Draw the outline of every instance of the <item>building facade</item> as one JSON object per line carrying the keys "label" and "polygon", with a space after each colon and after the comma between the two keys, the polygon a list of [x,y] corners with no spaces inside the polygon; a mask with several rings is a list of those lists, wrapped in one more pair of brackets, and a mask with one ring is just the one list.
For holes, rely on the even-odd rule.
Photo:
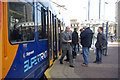
{"label": "building facade", "polygon": [[116,2],[116,8],[115,6],[116,10],[115,14],[116,12],[116,17],[115,17],[117,25],[117,30],[116,28],[117,36],[118,37],[120,38],[120,0],[119,0]]}
{"label": "building facade", "polygon": [[77,19],[71,19],[70,22],[71,29],[73,32],[74,28],[78,28],[79,29],[80,28],[79,24],[81,23],[77,22]]}

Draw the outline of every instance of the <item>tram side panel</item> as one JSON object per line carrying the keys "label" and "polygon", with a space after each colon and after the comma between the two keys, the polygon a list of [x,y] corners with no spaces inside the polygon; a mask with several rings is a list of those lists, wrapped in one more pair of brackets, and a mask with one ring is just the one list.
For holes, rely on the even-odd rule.
{"label": "tram side panel", "polygon": [[18,46],[18,45],[13,46],[9,43],[8,36],[8,24],[7,20],[8,22],[7,9],[7,2],[3,2],[5,3],[2,3],[2,78],[6,78],[5,77],[7,74],[13,62],[14,58],[15,57]]}
{"label": "tram side panel", "polygon": [[[52,13],[48,13],[44,12],[45,11],[48,9],[44,8],[44,11],[42,9],[41,11],[41,6],[44,7],[41,3],[34,3],[36,4],[29,3],[25,2],[27,3],[22,2],[20,3],[19,3],[6,2],[2,3],[2,25],[0,28],[0,42],[2,45],[0,44],[0,51],[2,51],[0,55],[2,55],[2,60],[0,60],[2,64],[2,70],[0,70],[2,74],[2,78],[39,78],[43,75],[45,71],[48,67],[48,60],[49,62],[50,67],[53,63],[53,29],[52,18],[48,16],[46,15],[50,14],[48,15],[52,15]],[[13,32],[16,30],[22,31],[18,34],[22,34],[20,36],[22,37],[16,39],[14,34],[13,36]],[[48,46],[49,44],[48,37],[50,37],[50,46]],[[28,34],[31,29],[32,31],[33,34]],[[49,32],[48,34],[51,36],[46,36],[46,33],[47,31]],[[48,25],[49,25],[50,30],[48,31],[47,29]],[[40,6],[34,6],[36,5],[42,5]],[[50,49],[48,48],[51,48],[51,51],[49,52]],[[31,13],[27,13],[30,11],[31,11]],[[32,38],[28,37],[31,36],[32,36]],[[49,22],[46,22],[47,20]],[[47,12],[49,12],[48,10]],[[46,24],[44,23],[48,23]],[[25,15],[26,14],[28,15]],[[25,35],[22,35],[23,34]]]}
{"label": "tram side panel", "polygon": [[[34,36],[34,39],[32,41],[28,42],[29,41],[24,42],[19,40],[11,40],[10,37],[11,37],[10,34],[10,27],[11,27],[9,23],[10,23],[10,19],[8,18],[11,18],[9,12],[16,14],[16,16],[12,15],[13,16],[12,18],[19,19],[16,21],[20,21],[18,20],[21,19],[17,17],[23,16],[20,13],[14,10],[9,9],[7,5],[8,3],[6,2],[4,3],[3,4],[3,10],[2,8],[3,12],[2,13],[4,14],[2,19],[3,21],[2,25],[3,24],[2,28],[3,26],[3,31],[5,32],[1,33],[5,35],[2,35],[3,42],[2,49],[3,50],[2,55],[2,78],[39,78],[44,72],[47,68],[47,58],[48,54],[46,53],[48,53],[47,48],[48,50],[47,44],[48,44],[47,40],[38,41]],[[37,26],[35,29],[36,33],[35,31],[35,36],[39,35],[37,33]],[[24,27],[21,23],[21,25],[16,25],[16,27],[18,27],[22,25],[24,30],[25,25]],[[11,5],[19,5],[17,4],[12,4],[11,2]],[[29,25],[30,28],[35,27]],[[25,40],[25,38],[22,39]],[[28,5],[30,6],[29,3]],[[11,7],[10,5],[9,7]],[[9,13],[9,17],[8,15]],[[17,16],[18,15],[20,16]]]}

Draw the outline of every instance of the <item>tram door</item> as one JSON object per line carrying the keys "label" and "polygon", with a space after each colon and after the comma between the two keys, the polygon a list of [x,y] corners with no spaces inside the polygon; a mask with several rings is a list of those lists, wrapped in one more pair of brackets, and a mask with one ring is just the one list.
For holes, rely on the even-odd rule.
{"label": "tram door", "polygon": [[58,22],[58,39],[59,43],[58,41],[59,46],[58,50],[59,48],[59,55],[63,54],[62,53],[61,45],[62,47],[61,43],[62,45],[61,38],[61,23],[59,19]]}
{"label": "tram door", "polygon": [[50,10],[49,9],[48,7],[48,24],[49,22],[48,27],[48,38],[49,52],[49,65],[50,67],[53,63],[53,28],[52,24],[53,26],[52,21],[52,15]]}
{"label": "tram door", "polygon": [[53,60],[57,59],[57,36],[56,33],[57,35],[56,24],[56,16],[52,15],[53,27]]}
{"label": "tram door", "polygon": [[57,41],[56,39],[57,52],[57,59],[60,55],[59,54],[59,41],[58,28],[58,22],[57,15],[55,19],[56,32],[56,37]]}

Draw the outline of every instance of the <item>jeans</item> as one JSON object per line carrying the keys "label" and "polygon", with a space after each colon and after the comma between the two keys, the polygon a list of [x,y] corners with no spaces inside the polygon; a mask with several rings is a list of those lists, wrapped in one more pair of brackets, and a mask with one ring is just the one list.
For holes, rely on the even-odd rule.
{"label": "jeans", "polygon": [[102,55],[103,51],[98,48],[96,50],[96,62],[102,62]]}
{"label": "jeans", "polygon": [[73,48],[76,54],[78,54],[79,50],[78,52],[78,44],[73,44]]}
{"label": "jeans", "polygon": [[89,48],[87,47],[83,47],[82,49],[84,61],[86,66],[87,65],[89,64]]}

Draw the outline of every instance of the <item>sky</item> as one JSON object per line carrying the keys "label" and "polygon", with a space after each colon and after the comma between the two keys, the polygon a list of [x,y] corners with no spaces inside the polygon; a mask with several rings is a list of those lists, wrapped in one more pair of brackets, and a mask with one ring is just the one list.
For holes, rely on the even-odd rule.
{"label": "sky", "polygon": [[[62,17],[64,19],[65,25],[70,25],[70,19],[78,19],[78,22],[85,21],[87,18],[88,20],[88,0],[51,0],[55,2],[56,2],[61,5],[66,5],[64,6],[68,9],[66,10],[62,9],[64,8],[58,8],[57,6],[56,10],[59,12],[61,12],[60,17]],[[115,2],[118,0],[101,0],[101,19],[103,19],[111,21],[115,21]],[[90,0],[90,19],[97,20],[99,19],[99,0]],[[104,6],[104,2],[106,2],[109,4],[105,4],[105,8]],[[105,19],[104,17],[105,15]]]}

